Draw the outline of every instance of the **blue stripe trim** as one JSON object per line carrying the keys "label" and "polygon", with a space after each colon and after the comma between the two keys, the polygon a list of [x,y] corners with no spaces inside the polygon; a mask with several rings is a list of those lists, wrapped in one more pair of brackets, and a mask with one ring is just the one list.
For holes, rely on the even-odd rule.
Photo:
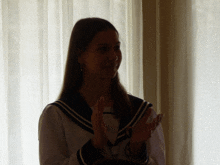
{"label": "blue stripe trim", "polygon": [[130,127],[132,127],[143,117],[145,113],[152,104],[151,104],[148,102],[143,102],[135,115],[126,126],[119,131],[118,135],[119,137],[123,134],[126,133],[126,129]]}
{"label": "blue stripe trim", "polygon": [[82,118],[81,117],[80,115],[75,115],[77,114],[74,110],[70,109],[67,106],[63,105],[65,104],[60,102],[62,101],[57,101],[53,103],[50,105],[54,105],[56,106],[65,114],[75,123],[83,129],[93,134],[94,134],[94,132],[92,128],[92,124],[90,124]]}
{"label": "blue stripe trim", "polygon": [[127,140],[125,139],[130,138],[130,134],[128,134],[127,129],[127,128],[135,126],[138,121],[140,121],[140,120],[144,115],[147,110],[152,106],[152,104],[148,102],[143,102],[140,106],[140,107],[135,115],[130,122],[130,123],[127,124],[124,128],[120,130],[118,134],[117,139],[115,142],[114,146],[118,145],[118,144],[124,140]]}
{"label": "blue stripe trim", "polygon": [[61,105],[65,107],[65,111],[66,110],[75,117],[77,118],[86,124],[87,126],[92,128],[92,123],[84,118],[73,109],[69,107],[68,108],[68,104],[67,106],[64,102],[60,101],[55,101],[57,102],[61,104]]}
{"label": "blue stripe trim", "polygon": [[77,158],[80,165],[86,165],[88,164],[84,164],[81,158],[81,154],[80,153],[81,149],[77,151]]}
{"label": "blue stripe trim", "polygon": [[136,124],[144,115],[147,110],[148,110],[150,103],[146,102],[145,102],[143,106],[140,108],[139,112],[137,112],[137,116],[134,116],[134,119],[130,125],[131,126],[133,127],[135,124],[136,126]]}

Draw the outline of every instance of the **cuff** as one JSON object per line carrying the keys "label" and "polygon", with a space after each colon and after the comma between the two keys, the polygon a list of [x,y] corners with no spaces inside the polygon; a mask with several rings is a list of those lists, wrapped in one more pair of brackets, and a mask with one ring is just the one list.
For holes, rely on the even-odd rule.
{"label": "cuff", "polygon": [[140,153],[136,155],[132,155],[130,151],[130,142],[128,142],[125,149],[125,153],[127,157],[130,161],[135,162],[141,164],[147,164],[149,159],[148,153],[147,152],[147,148],[145,142],[144,144],[141,148],[141,149]]}
{"label": "cuff", "polygon": [[103,150],[95,148],[92,144],[91,138],[82,148],[77,151],[77,158],[79,162],[80,165],[88,165],[92,164],[98,160],[104,158],[103,154],[102,156]]}

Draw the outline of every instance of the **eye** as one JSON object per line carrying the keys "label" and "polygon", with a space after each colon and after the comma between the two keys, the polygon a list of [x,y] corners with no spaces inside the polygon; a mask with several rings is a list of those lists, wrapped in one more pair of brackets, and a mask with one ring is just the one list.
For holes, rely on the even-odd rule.
{"label": "eye", "polygon": [[119,51],[120,49],[120,45],[116,45],[114,48],[115,51]]}
{"label": "eye", "polygon": [[110,49],[106,46],[101,46],[103,47],[98,48],[98,51],[103,54],[109,50]]}

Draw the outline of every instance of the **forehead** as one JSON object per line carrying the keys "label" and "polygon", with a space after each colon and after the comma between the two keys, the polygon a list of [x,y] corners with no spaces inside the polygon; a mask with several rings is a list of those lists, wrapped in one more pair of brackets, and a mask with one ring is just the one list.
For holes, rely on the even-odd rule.
{"label": "forehead", "polygon": [[89,44],[93,45],[106,44],[115,44],[119,42],[119,40],[117,32],[113,30],[105,30],[107,31],[102,31],[96,34],[91,43]]}

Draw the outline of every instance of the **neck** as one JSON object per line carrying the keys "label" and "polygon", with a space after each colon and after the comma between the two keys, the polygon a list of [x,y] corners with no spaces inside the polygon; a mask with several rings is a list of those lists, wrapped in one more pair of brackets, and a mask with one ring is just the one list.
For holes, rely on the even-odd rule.
{"label": "neck", "polygon": [[84,98],[88,104],[90,106],[94,106],[98,99],[102,96],[105,98],[105,105],[107,106],[111,105],[110,100],[111,102],[110,86],[111,88],[111,79],[104,79],[91,76],[86,76],[85,78],[84,76],[84,81],[82,86],[80,90],[79,91]]}

